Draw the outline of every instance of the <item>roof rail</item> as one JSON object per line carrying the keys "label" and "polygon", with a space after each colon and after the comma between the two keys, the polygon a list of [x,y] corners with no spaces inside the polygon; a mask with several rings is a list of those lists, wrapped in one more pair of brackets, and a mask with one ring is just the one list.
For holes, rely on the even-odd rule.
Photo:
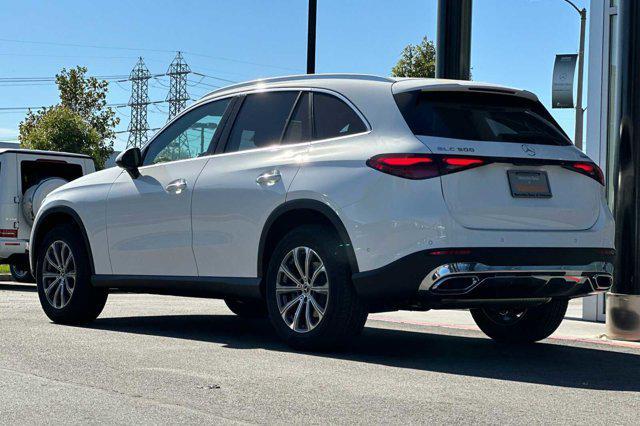
{"label": "roof rail", "polygon": [[231,85],[217,89],[202,96],[201,100],[221,92],[225,92],[231,90],[236,90],[241,88],[254,86],[260,84],[284,82],[291,81],[291,82],[318,79],[346,79],[372,81],[394,83],[396,80],[389,77],[382,77],[373,75],[361,74],[337,73],[333,74],[308,74],[284,76],[260,79],[240,83]]}

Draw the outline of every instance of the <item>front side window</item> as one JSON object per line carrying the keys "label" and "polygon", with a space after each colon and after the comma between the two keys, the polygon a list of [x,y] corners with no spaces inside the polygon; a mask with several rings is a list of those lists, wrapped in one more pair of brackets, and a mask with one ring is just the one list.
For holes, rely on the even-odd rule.
{"label": "front side window", "polygon": [[227,143],[226,152],[232,152],[265,147],[279,144],[283,134],[285,126],[298,95],[298,91],[277,91],[252,94],[246,96],[236,118]]}
{"label": "front side window", "polygon": [[218,126],[230,102],[230,98],[221,100],[215,101],[199,107],[187,113],[172,124],[154,139],[145,156],[144,165],[148,165],[199,157],[208,151],[211,143],[219,130]]}
{"label": "front side window", "polygon": [[314,139],[319,140],[349,135],[364,132],[368,129],[354,110],[341,100],[334,96],[323,93],[314,92],[313,97]]}
{"label": "front side window", "polygon": [[414,134],[418,135],[478,141],[539,144],[564,146],[572,144],[570,140],[544,107],[539,102],[512,95],[471,92],[452,92],[440,91],[428,92],[418,90],[394,95],[396,102],[406,122]]}

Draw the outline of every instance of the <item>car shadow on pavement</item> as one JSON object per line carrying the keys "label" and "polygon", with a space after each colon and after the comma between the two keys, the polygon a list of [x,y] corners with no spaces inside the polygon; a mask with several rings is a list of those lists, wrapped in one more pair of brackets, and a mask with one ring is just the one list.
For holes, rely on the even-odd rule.
{"label": "car shadow on pavement", "polygon": [[[427,371],[574,388],[640,392],[640,353],[623,352],[607,347],[597,348],[558,343],[551,340],[531,345],[513,346],[497,344],[489,339],[475,336],[465,331],[427,327],[420,331],[367,327],[348,350],[342,352],[314,353],[315,356]],[[295,352],[280,341],[267,321],[246,320],[233,316],[181,315],[172,316],[123,317],[98,319],[87,327],[98,329],[129,333],[170,337],[222,344],[232,349],[248,349],[259,348],[277,351]],[[457,334],[438,334],[440,332]]]}
{"label": "car shadow on pavement", "polygon": [[12,291],[33,292],[37,292],[37,288],[35,284],[0,284],[0,291],[6,290],[7,291]]}

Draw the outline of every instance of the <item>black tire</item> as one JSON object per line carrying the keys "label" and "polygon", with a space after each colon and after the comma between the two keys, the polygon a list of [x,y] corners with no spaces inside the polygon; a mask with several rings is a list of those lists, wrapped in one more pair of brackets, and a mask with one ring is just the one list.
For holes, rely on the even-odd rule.
{"label": "black tire", "polygon": [[[69,225],[62,225],[53,229],[46,234],[38,250],[36,268],[38,294],[42,308],[51,320],[57,323],[74,325],[87,323],[96,319],[104,308],[108,295],[107,289],[93,288],[90,281],[91,277],[90,260],[86,247],[76,228]],[[47,250],[55,243],[59,245],[60,241],[66,245],[72,254],[76,280],[73,284],[73,289],[64,306],[55,307],[45,293],[45,279],[50,285],[52,278],[43,278],[45,272],[50,273],[52,266],[45,259]],[[53,297],[55,301],[55,288]]]}
{"label": "black tire", "polygon": [[10,271],[13,281],[17,282],[26,283],[34,283],[35,280],[29,269],[28,265],[22,264],[10,264],[9,267]]}
{"label": "black tire", "polygon": [[470,310],[473,318],[478,326],[486,335],[499,342],[512,343],[531,343],[542,340],[550,336],[560,325],[565,315],[568,304],[568,300],[554,300],[542,305],[520,309],[491,309],[483,308]]}
{"label": "black tire", "polygon": [[[294,229],[284,236],[273,251],[268,268],[266,286],[267,307],[270,319],[278,335],[289,345],[295,348],[305,350],[322,350],[341,349],[351,342],[363,329],[368,313],[356,293],[351,280],[351,273],[345,248],[333,230],[329,227],[317,225],[306,225]],[[306,331],[296,331],[287,324],[281,315],[276,296],[276,284],[281,264],[297,247],[306,247],[314,252],[316,262],[309,267],[319,269],[319,260],[325,267],[321,286],[328,287],[328,294],[324,297],[319,293],[311,293],[309,284],[305,290],[314,297],[306,296],[307,300],[312,299],[317,303],[325,302],[323,315],[319,316],[319,311],[312,307],[303,309],[310,309],[314,318],[306,326]],[[302,291],[298,297],[295,292],[289,297],[294,298],[303,296]],[[311,329],[310,323],[317,322]]]}
{"label": "black tire", "polygon": [[267,308],[264,300],[255,299],[225,299],[225,302],[228,308],[236,315],[243,318],[263,318],[267,317]]}

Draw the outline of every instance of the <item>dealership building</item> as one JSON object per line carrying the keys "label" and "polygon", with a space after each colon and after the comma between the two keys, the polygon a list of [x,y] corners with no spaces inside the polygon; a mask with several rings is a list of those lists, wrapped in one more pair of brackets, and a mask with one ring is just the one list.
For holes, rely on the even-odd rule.
{"label": "dealership building", "polygon": [[[617,179],[615,166],[618,161],[618,115],[616,98],[618,79],[617,65],[618,55],[618,0],[591,0],[590,4],[589,43],[588,47],[587,116],[585,146],[586,152],[602,169],[606,177],[608,203],[613,210],[615,199],[615,189],[613,184]],[[604,295],[585,299],[583,306],[583,318],[592,321],[605,321],[606,304]]]}

